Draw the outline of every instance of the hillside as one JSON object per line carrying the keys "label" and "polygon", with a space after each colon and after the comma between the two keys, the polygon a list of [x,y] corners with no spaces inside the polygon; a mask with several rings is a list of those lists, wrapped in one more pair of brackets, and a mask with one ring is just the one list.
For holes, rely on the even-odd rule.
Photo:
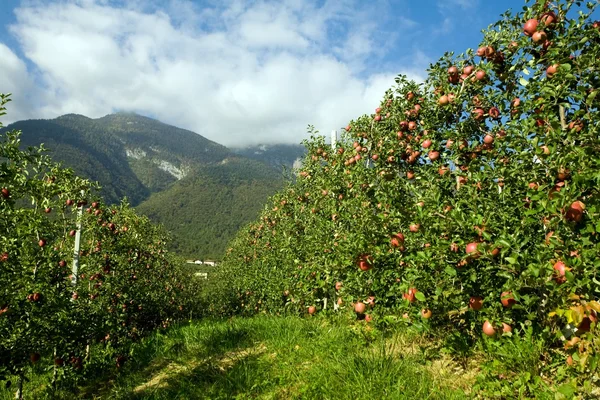
{"label": "hillside", "polygon": [[[265,159],[250,159],[238,154],[193,132],[162,123],[156,120],[130,113],[118,113],[95,119],[73,113],[49,120],[31,120],[15,122],[0,131],[17,129],[23,132],[21,139],[23,147],[44,144],[52,158],[73,169],[78,175],[99,182],[102,187],[101,196],[109,203],[116,203],[125,197],[136,207],[156,222],[163,224],[174,234],[173,249],[185,256],[205,258],[217,258],[221,256],[227,243],[241,226],[255,218],[268,196],[276,192],[283,184],[281,165],[275,168]],[[271,152],[271,159],[276,158]]]}
{"label": "hillside", "polygon": [[34,120],[20,121],[10,125],[2,131],[16,129],[23,131],[22,143],[27,146],[35,146],[42,143],[52,151],[51,156],[55,159],[74,169],[78,175],[100,182],[103,188],[102,195],[106,201],[113,203],[127,196],[133,205],[137,205],[150,196],[151,193],[163,190],[179,179],[184,177],[196,166],[221,161],[231,153],[228,149],[193,132],[177,128],[152,119],[133,114],[121,113],[109,115],[98,119],[91,119],[81,115],[69,114],[50,120]]}
{"label": "hillside", "polygon": [[238,156],[228,158],[217,164],[201,167],[193,174],[177,182],[167,190],[153,194],[148,200],[139,205],[136,209],[153,220],[162,223],[174,236],[174,250],[183,255],[191,257],[198,256],[205,258],[219,258],[228,243],[242,226],[256,217],[269,196],[284,186],[281,174],[261,163]]}

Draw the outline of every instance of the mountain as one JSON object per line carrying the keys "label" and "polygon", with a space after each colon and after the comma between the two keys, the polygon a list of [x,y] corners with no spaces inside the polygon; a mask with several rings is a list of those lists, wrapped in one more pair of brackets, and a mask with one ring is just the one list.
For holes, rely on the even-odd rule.
{"label": "mountain", "polygon": [[235,235],[242,225],[256,218],[269,196],[283,187],[282,175],[267,165],[238,156],[232,156],[215,165],[210,165],[200,169],[196,173],[177,182],[168,190],[153,194],[149,199],[139,205],[136,209],[154,220],[159,221],[178,239],[174,244],[173,250],[189,256],[200,255],[207,258],[217,258],[221,256],[228,243]]}
{"label": "mountain", "polygon": [[[172,249],[187,257],[206,258],[220,258],[228,242],[239,228],[255,218],[268,197],[281,188],[284,182],[281,166],[274,168],[275,153],[264,159],[246,157],[193,132],[162,123],[153,119],[130,113],[116,113],[95,120],[75,113],[48,120],[30,120],[16,122],[0,130],[0,134],[7,130],[22,130],[22,146],[38,146],[43,143],[52,158],[75,170],[78,175],[99,182],[102,187],[101,195],[108,203],[116,203],[126,196],[133,206],[156,222],[164,225],[174,236]],[[280,160],[288,160],[290,156],[284,155]]]}
{"label": "mountain", "polygon": [[232,153],[227,148],[211,141],[193,132],[171,126],[152,119],[129,113],[111,114],[98,119],[91,119],[81,115],[69,114],[50,120],[34,120],[20,121],[12,124],[0,131],[16,129],[23,131],[22,144],[35,146],[42,143],[52,151],[51,156],[55,159],[72,168],[80,175],[99,182],[103,188],[102,195],[106,201],[113,203],[126,196],[133,205],[137,205],[150,196],[152,192],[164,190],[178,180],[186,176],[196,166],[219,162]]}

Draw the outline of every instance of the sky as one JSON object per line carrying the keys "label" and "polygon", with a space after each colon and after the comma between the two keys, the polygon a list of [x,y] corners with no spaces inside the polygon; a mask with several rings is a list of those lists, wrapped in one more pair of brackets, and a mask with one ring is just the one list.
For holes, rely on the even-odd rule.
{"label": "sky", "polygon": [[468,48],[477,48],[482,38],[481,30],[497,20],[507,8],[517,12],[525,5],[524,0],[288,0],[275,1],[248,0],[0,0],[0,93],[12,93],[7,115],[0,120],[4,125],[22,119],[52,118],[74,112],[94,119],[118,111],[136,112],[197,133],[207,138],[230,147],[270,143],[298,143],[307,136],[307,126],[312,125],[323,134],[342,128],[352,119],[374,111],[398,74],[417,80],[424,80],[428,66],[447,51],[463,52]]}

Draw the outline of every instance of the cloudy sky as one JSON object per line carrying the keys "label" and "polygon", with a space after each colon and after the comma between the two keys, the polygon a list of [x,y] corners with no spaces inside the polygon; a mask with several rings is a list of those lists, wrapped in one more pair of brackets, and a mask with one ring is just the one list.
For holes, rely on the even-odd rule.
{"label": "cloudy sky", "polygon": [[345,126],[348,121],[377,107],[386,89],[393,86],[395,76],[401,73],[421,80],[429,64],[446,51],[460,52],[479,45],[482,29],[495,21],[507,9],[519,10],[525,0],[483,0],[306,0],[258,1],[218,0],[1,0],[0,19],[0,92],[14,94],[3,123],[32,118],[52,118],[68,113],[79,113],[95,119],[117,111],[133,111],[198,133],[210,139],[229,146],[263,143],[297,143],[306,136],[307,125],[311,124],[323,133]]}

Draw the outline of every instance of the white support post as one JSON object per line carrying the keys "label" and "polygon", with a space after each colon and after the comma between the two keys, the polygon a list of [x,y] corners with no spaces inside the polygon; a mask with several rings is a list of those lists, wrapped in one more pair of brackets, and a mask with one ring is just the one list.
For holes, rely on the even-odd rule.
{"label": "white support post", "polygon": [[335,150],[337,145],[337,132],[336,130],[332,130],[331,135],[331,145],[333,150]]}
{"label": "white support post", "polygon": [[[71,283],[74,287],[77,283],[79,267],[79,257],[81,241],[82,220],[83,210],[83,205],[78,206],[77,219],[77,228],[75,238],[75,243],[73,256],[72,273]],[[85,191],[82,191],[82,195],[84,195]]]}

